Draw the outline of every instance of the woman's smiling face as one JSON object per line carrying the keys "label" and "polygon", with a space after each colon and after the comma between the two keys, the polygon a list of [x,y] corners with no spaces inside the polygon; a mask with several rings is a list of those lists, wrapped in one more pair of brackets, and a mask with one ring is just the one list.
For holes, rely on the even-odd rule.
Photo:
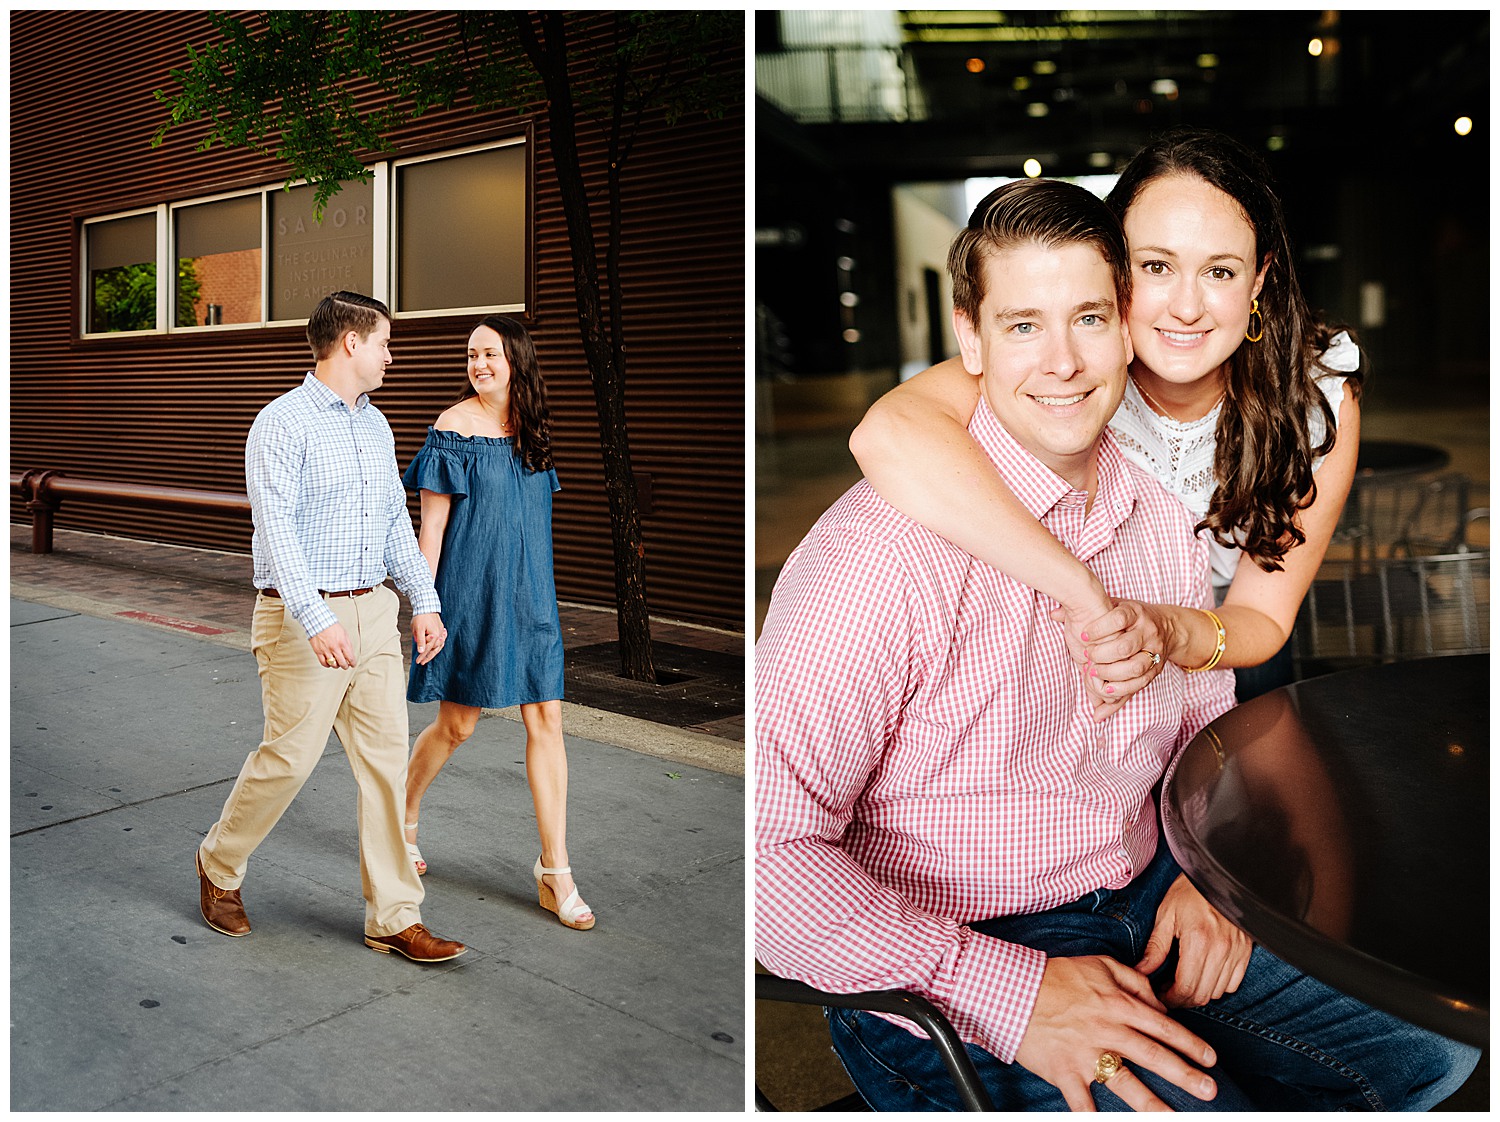
{"label": "woman's smiling face", "polygon": [[480,396],[501,390],[508,390],[510,375],[510,367],[505,355],[503,342],[498,332],[487,326],[481,325],[474,330],[468,342],[467,359],[467,369],[471,385]]}
{"label": "woman's smiling face", "polygon": [[1123,220],[1131,261],[1133,292],[1128,321],[1136,362],[1164,381],[1185,385],[1216,374],[1245,338],[1253,299],[1260,294],[1266,267],[1256,259],[1256,235],[1238,202],[1194,174],[1179,174],[1154,179],[1138,191]]}

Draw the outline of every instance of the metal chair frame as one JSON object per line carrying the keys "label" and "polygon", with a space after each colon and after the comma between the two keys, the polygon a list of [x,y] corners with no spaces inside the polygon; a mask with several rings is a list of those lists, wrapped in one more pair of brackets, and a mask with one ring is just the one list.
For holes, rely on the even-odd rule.
{"label": "metal chair frame", "polygon": [[1468,550],[1467,527],[1475,516],[1487,517],[1487,511],[1470,511],[1468,503],[1472,481],[1460,472],[1448,472],[1434,476],[1355,478],[1334,538],[1351,545],[1355,561],[1361,564],[1383,557],[1439,555]]}
{"label": "metal chair frame", "polygon": [[[755,999],[891,1013],[907,1018],[919,1025],[937,1047],[965,1109],[971,1111],[994,1111],[994,1106],[962,1041],[942,1012],[921,996],[905,991],[877,991],[849,994],[839,994],[818,990],[801,982],[769,974],[756,973]],[[755,1106],[758,1111],[777,1111],[756,1085]]]}
{"label": "metal chair frame", "polygon": [[1305,677],[1309,662],[1329,664],[1329,668],[1488,651],[1489,550],[1472,550],[1441,555],[1326,562],[1302,602],[1294,632],[1293,658],[1298,678]]}

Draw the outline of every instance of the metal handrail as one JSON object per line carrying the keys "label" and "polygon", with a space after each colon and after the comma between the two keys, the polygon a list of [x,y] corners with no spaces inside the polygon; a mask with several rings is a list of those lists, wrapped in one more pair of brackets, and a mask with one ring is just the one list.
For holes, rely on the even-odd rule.
{"label": "metal handrail", "polygon": [[68,476],[61,471],[34,469],[19,474],[11,473],[11,493],[22,498],[32,518],[33,536],[32,551],[35,555],[53,552],[54,517],[63,498],[87,498],[104,499],[127,505],[235,513],[249,515],[251,511],[250,499],[246,494],[164,486]]}

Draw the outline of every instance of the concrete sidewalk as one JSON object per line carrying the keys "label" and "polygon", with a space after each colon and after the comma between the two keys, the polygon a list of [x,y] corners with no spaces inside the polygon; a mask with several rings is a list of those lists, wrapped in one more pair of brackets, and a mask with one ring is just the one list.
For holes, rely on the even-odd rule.
{"label": "concrete sidewalk", "polygon": [[[199,917],[193,855],[261,732],[259,687],[253,656],[222,637],[92,611],[88,594],[73,606],[12,597],[11,1102],[12,1110],[744,1110],[746,985],[742,747],[636,720],[615,736],[614,715],[576,706],[570,721],[569,849],[579,886],[600,920],[593,932],[571,932],[538,907],[530,872],[537,845],[519,722],[489,714],[435,783],[423,804],[424,922],[472,948],[459,960],[426,967],[364,947],[352,775],[342,759],[324,759],[286,816],[254,856],[243,892],[254,933],[234,940],[209,930]],[[670,749],[658,755],[578,735],[580,726],[619,741],[655,727]],[[429,721],[437,705],[411,706],[412,733]]]}

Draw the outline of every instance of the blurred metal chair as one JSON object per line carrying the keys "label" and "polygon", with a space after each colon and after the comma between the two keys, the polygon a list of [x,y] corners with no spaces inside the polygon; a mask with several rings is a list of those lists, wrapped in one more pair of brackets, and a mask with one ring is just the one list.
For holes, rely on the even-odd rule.
{"label": "blurred metal chair", "polygon": [[[893,1013],[913,1021],[929,1036],[937,1047],[967,1111],[994,1111],[992,1102],[964,1045],[946,1017],[926,999],[905,991],[880,991],[850,994],[839,994],[818,990],[801,982],[769,974],[755,973],[755,999]],[[821,1110],[869,1110],[868,1105],[856,1094],[816,1109]],[[757,1085],[754,1090],[756,1111],[777,1111]]]}
{"label": "blurred metal chair", "polygon": [[1481,549],[1443,554],[1326,561],[1304,599],[1293,633],[1293,657],[1298,679],[1353,666],[1437,656],[1486,652],[1489,648],[1489,551]]}
{"label": "blurred metal chair", "polygon": [[1335,541],[1351,545],[1354,559],[1360,562],[1382,558],[1455,553],[1469,550],[1468,529],[1474,513],[1468,506],[1472,481],[1463,473],[1451,472],[1435,476],[1398,475],[1355,479],[1335,535]]}

